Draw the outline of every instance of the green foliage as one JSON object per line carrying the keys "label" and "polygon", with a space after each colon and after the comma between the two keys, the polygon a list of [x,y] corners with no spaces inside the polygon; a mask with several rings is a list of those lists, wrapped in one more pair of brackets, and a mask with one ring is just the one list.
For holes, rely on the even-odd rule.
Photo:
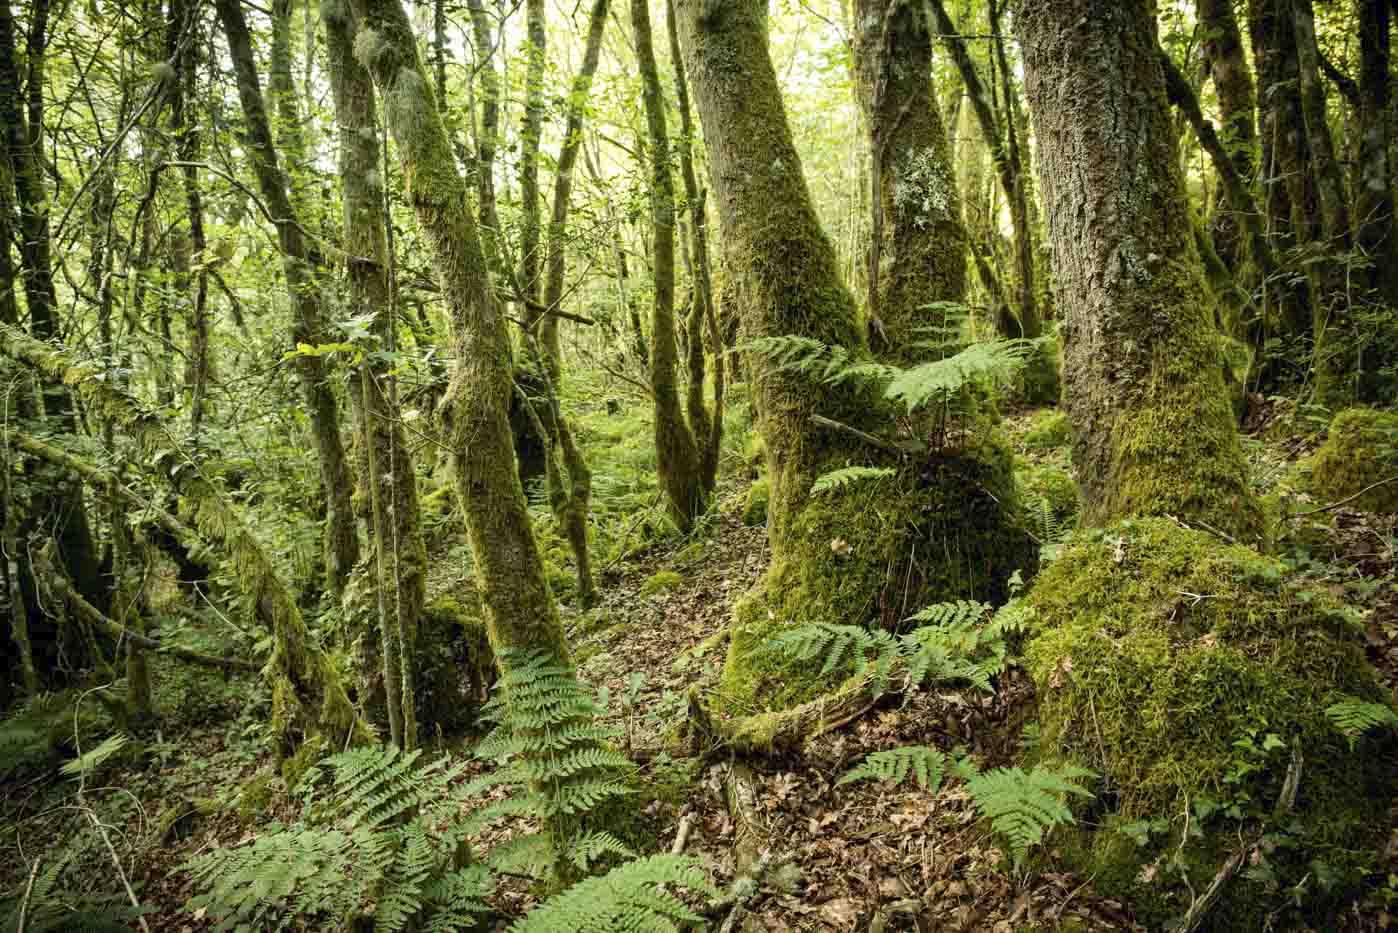
{"label": "green foliage", "polygon": [[573,671],[540,653],[507,655],[499,688],[482,713],[497,726],[476,748],[476,756],[497,761],[499,769],[468,784],[463,793],[474,795],[503,785],[511,794],[479,809],[466,824],[471,831],[499,819],[527,817],[538,821],[539,830],[516,835],[507,847],[498,847],[486,857],[490,865],[547,877],[569,862],[582,867],[608,855],[620,855],[628,851],[615,839],[588,831],[584,824],[589,811],[634,792],[630,782],[632,762],[607,744],[619,731],[594,723],[600,709],[594,697],[578,680]]}
{"label": "green foliage", "polygon": [[1388,703],[1368,702],[1355,697],[1346,697],[1340,701],[1328,706],[1325,710],[1326,715],[1336,728],[1349,738],[1352,746],[1361,734],[1376,728],[1398,728],[1398,715]]}
{"label": "green foliage", "polygon": [[450,766],[446,758],[423,764],[420,752],[403,753],[392,747],[362,747],[336,755],[311,768],[301,782],[306,812],[296,824],[262,833],[247,845],[216,849],[191,859],[185,866],[195,886],[203,891],[188,902],[191,910],[204,909],[220,930],[287,929],[316,917],[336,926],[348,924],[372,905],[376,931],[400,931],[416,920],[426,920],[428,929],[455,929],[483,913],[492,882],[484,867],[457,864],[464,837],[457,819],[464,794],[456,787],[465,765]]}
{"label": "green foliage", "polygon": [[84,780],[90,777],[106,763],[118,755],[127,745],[130,739],[125,733],[115,733],[94,747],[62,765],[59,772],[66,776]]}
{"label": "green foliage", "polygon": [[582,881],[549,900],[509,928],[514,933],[604,933],[608,931],[637,930],[667,931],[702,925],[705,919],[668,889],[674,886],[709,895],[716,893],[695,859],[675,855],[655,855],[626,863],[601,876]]}
{"label": "green foliage", "polygon": [[1071,426],[1065,413],[1054,408],[1040,413],[1035,419],[1023,438],[1024,447],[1034,450],[1049,450],[1067,446],[1071,441]]}
{"label": "green foliage", "polygon": [[781,630],[769,640],[764,650],[780,657],[819,667],[819,676],[846,674],[871,676],[876,695],[886,692],[896,679],[901,690],[937,683],[964,681],[987,691],[991,689],[991,678],[1004,669],[1007,626],[1015,626],[1020,618],[1013,612],[992,614],[989,605],[974,601],[960,600],[928,606],[908,620],[931,623],[899,635],[876,629],[816,622]]}
{"label": "green foliage", "polygon": [[971,776],[967,781],[966,788],[981,815],[990,821],[992,828],[1008,845],[1017,864],[1021,864],[1028,850],[1042,842],[1045,832],[1055,826],[1075,822],[1072,813],[1064,800],[1068,795],[1090,798],[1094,795],[1075,781],[1097,778],[1095,773],[1085,768],[1069,765],[1056,769],[1040,764],[1027,773],[1018,767],[994,769]]}
{"label": "green foliage", "polygon": [[674,589],[683,583],[683,578],[681,574],[673,570],[660,570],[643,581],[639,591],[640,596],[651,596]]}
{"label": "green foliage", "polygon": [[753,527],[766,524],[770,499],[770,483],[765,475],[753,481],[744,499],[742,517],[744,524]]}
{"label": "green foliage", "polygon": [[895,786],[901,784],[911,775],[922,789],[935,792],[939,789],[946,769],[946,755],[938,749],[924,746],[904,746],[869,754],[860,765],[850,770],[837,781],[837,785],[863,780],[879,780]]}
{"label": "green foliage", "polygon": [[896,476],[896,471],[890,468],[857,466],[851,466],[826,472],[817,478],[810,489],[813,495],[842,489],[852,484]]}
{"label": "green foliage", "polygon": [[[1332,422],[1325,442],[1314,456],[1311,471],[1311,486],[1317,495],[1332,503],[1348,498],[1350,508],[1381,513],[1398,513],[1398,464],[1398,414],[1363,408],[1351,408],[1339,413]],[[1386,480],[1393,480],[1382,485],[1374,486]]]}
{"label": "green foliage", "polygon": [[1022,367],[1033,343],[1025,340],[994,340],[972,344],[942,358],[904,368],[865,359],[838,345],[829,346],[815,339],[793,335],[758,338],[747,342],[742,349],[769,360],[777,370],[798,373],[820,383],[831,385],[865,385],[878,388],[886,399],[899,403],[909,414],[932,404],[943,405],[952,403],[968,386],[984,387],[1006,384]]}

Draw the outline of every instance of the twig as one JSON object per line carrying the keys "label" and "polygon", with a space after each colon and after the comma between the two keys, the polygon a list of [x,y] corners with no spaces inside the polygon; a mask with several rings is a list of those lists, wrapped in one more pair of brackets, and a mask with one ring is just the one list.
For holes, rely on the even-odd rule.
{"label": "twig", "polygon": [[1288,522],[1299,518],[1326,512],[1342,506],[1354,500],[1375,489],[1394,482],[1398,482],[1398,474],[1373,483],[1355,493],[1340,500],[1320,508],[1294,514],[1288,518]]}
{"label": "twig", "polygon": [[43,856],[37,856],[34,861],[29,873],[23,897],[20,904],[17,927],[15,933],[25,933],[28,910],[38,870]]}
{"label": "twig", "polygon": [[132,905],[138,912],[138,922],[144,933],[150,933],[149,927],[146,922],[144,916],[139,914],[141,906],[137,898],[104,826],[89,807],[86,814],[103,841],[110,855],[125,890]]}
{"label": "twig", "polygon": [[810,421],[815,425],[849,434],[869,445],[884,451],[901,455],[904,451],[891,442],[858,429],[850,425],[830,419],[820,415],[810,415]]}
{"label": "twig", "polygon": [[694,819],[692,814],[687,814],[682,817],[669,853],[675,855],[682,854],[693,828]]}

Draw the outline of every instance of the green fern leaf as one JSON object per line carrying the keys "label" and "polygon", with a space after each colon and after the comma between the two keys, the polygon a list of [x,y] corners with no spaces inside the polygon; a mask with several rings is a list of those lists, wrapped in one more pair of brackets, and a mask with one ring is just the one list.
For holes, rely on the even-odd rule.
{"label": "green fern leaf", "polygon": [[837,785],[863,780],[875,780],[887,782],[895,786],[904,782],[911,773],[921,788],[934,792],[940,787],[946,768],[945,754],[936,748],[921,746],[905,746],[869,754],[861,764],[845,774],[837,781]]}

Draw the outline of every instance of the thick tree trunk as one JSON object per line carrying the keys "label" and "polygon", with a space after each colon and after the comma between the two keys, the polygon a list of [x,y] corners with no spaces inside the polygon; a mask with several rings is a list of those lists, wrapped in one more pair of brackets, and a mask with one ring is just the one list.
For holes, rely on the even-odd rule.
{"label": "thick tree trunk", "polygon": [[410,200],[431,251],[452,321],[456,369],[444,404],[459,497],[466,517],[489,635],[498,657],[505,650],[538,651],[566,660],[568,653],[556,607],[548,587],[515,464],[507,412],[512,385],[512,360],[504,316],[492,290],[475,218],[470,211],[466,188],[452,161],[450,145],[417,53],[416,41],[399,0],[355,0],[360,25],[355,52],[372,75],[385,103],[385,119],[396,143]]}
{"label": "thick tree trunk", "polygon": [[653,236],[653,270],[654,292],[651,326],[650,368],[658,474],[670,517],[683,533],[688,533],[707,506],[707,495],[701,475],[698,443],[682,409],[679,395],[675,313],[675,215],[674,190],[664,104],[654,52],[647,0],[631,0],[631,16],[648,127],[651,177],[650,194]]}
{"label": "thick tree trunk", "polygon": [[[819,382],[756,357],[748,361],[758,428],[766,444],[771,498],[767,520],[773,560],[761,585],[739,604],[724,676],[724,698],[738,708],[747,703],[770,705],[804,700],[825,686],[815,670],[775,669],[760,650],[774,630],[793,621],[895,624],[925,602],[957,597],[1000,598],[1010,572],[1034,564],[1029,538],[1011,527],[1016,501],[1007,452],[985,426],[969,427],[957,444],[935,449],[915,461],[900,457],[891,443],[864,440],[893,424],[895,412],[865,389]],[[855,359],[869,354],[854,302],[839,276],[835,254],[814,213],[767,47],[766,0],[675,0],[686,69],[704,130],[725,251],[726,283],[737,302],[744,339],[799,336],[846,348]],[[883,485],[823,498],[811,496],[812,481],[835,467],[872,463],[895,467],[898,474]]]}
{"label": "thick tree trunk", "polygon": [[856,0],[854,7],[855,34],[853,48],[859,100],[868,130],[873,187],[868,302],[874,352],[900,363],[917,362],[928,354],[914,346],[929,336],[917,331],[941,319],[941,313],[926,309],[931,302],[963,302],[966,285],[966,235],[961,222],[959,197],[945,130],[942,125],[931,80],[932,41],[921,9],[898,0]]}
{"label": "thick tree trunk", "polygon": [[[382,676],[392,739],[404,749],[417,745],[418,723],[415,706],[419,629],[426,597],[426,550],[421,528],[416,477],[410,449],[402,428],[394,378],[382,358],[371,354],[361,365],[358,375],[363,445],[370,489],[370,539],[377,576],[380,651]],[[327,42],[327,59],[340,137],[344,238],[352,315],[372,317],[371,333],[385,352],[394,350],[397,323],[389,267],[389,247],[384,219],[384,171],[372,77],[353,56],[353,29],[347,7],[323,7]],[[439,642],[442,633],[422,633],[426,641]]]}
{"label": "thick tree trunk", "polygon": [[1254,540],[1262,526],[1223,384],[1213,312],[1195,246],[1170,123],[1151,0],[1023,0],[1016,21],[1024,56],[1028,94],[1039,136],[1039,161],[1062,314],[1066,407],[1074,428],[1074,457],[1085,501],[1084,519],[1094,525],[1133,515],[1166,514],[1200,522],[1240,538]]}
{"label": "thick tree trunk", "polygon": [[[250,34],[239,0],[215,0],[225,30],[247,128],[250,153],[261,194],[276,222],[278,242],[283,256],[283,267],[295,316],[291,332],[294,343],[320,344],[326,341],[321,309],[323,260],[317,248],[310,242],[288,192],[287,180],[281,171],[257,74]],[[301,355],[295,359],[318,454],[326,511],[326,546],[327,580],[331,593],[338,598],[358,557],[359,543],[351,501],[353,486],[340,432],[339,406],[323,356]],[[280,95],[281,106],[291,107],[286,94]]]}

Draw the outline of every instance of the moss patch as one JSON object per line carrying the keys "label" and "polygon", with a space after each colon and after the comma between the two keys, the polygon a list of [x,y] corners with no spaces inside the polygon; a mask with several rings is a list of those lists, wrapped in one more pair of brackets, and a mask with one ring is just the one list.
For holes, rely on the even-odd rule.
{"label": "moss patch", "polygon": [[[1383,829],[1372,815],[1387,811],[1392,776],[1375,748],[1352,749],[1323,712],[1343,694],[1379,701],[1382,692],[1364,656],[1361,632],[1339,605],[1288,580],[1281,563],[1162,518],[1130,521],[1080,534],[1029,592],[1037,633],[1026,648],[1026,661],[1040,697],[1041,748],[1103,774],[1098,803],[1105,811],[1063,851],[1073,867],[1095,877],[1099,892],[1134,900],[1140,918],[1153,925],[1182,914],[1190,902],[1182,870],[1197,891],[1203,889],[1241,837],[1262,825],[1279,840],[1265,859],[1281,883],[1277,889],[1240,876],[1211,917],[1220,929],[1258,928],[1264,912],[1285,906],[1287,887],[1311,872],[1310,905],[1357,887],[1370,867]],[[1304,760],[1295,808],[1282,827],[1269,825],[1295,749]],[[1138,843],[1112,826],[1138,824],[1157,820],[1157,833]],[[1315,892],[1316,862],[1334,882],[1328,895]]]}
{"label": "moss patch", "polygon": [[[240,821],[248,826],[258,822],[274,800],[277,777],[273,772],[267,771],[257,775],[244,785],[239,795],[236,811]],[[307,742],[303,748],[314,743]],[[295,755],[288,762],[295,760]]]}
{"label": "moss patch", "polygon": [[786,553],[775,557],[762,583],[739,602],[720,692],[721,704],[741,713],[787,706],[806,700],[834,686],[829,677],[774,658],[762,649],[773,633],[788,625],[821,622],[892,627],[928,603],[959,598],[1002,601],[1009,576],[1017,569],[1029,577],[1037,566],[1036,549],[1025,528],[1012,475],[1012,455],[996,431],[986,425],[956,452],[938,454],[901,469],[897,476],[852,484],[820,495],[793,517]]}
{"label": "moss patch", "polygon": [[475,716],[495,676],[495,661],[476,593],[471,591],[468,604],[451,597],[440,597],[425,607],[417,639],[416,655],[419,665],[417,677],[417,708],[424,738],[434,734],[459,735],[474,724]]}
{"label": "moss patch", "polygon": [[742,514],[743,523],[751,527],[766,524],[770,494],[770,486],[766,477],[761,477],[752,483],[744,499]]}
{"label": "moss patch", "polygon": [[1034,342],[1022,368],[1017,375],[1009,397],[1010,402],[1025,406],[1052,405],[1058,404],[1060,392],[1060,345],[1055,335],[1038,339]]}
{"label": "moss patch", "polygon": [[684,582],[682,575],[672,570],[661,570],[652,575],[643,582],[639,590],[640,595],[644,597],[656,595],[676,588]]}
{"label": "moss patch", "polygon": [[[1327,439],[1312,459],[1311,490],[1326,502],[1338,501],[1360,492],[1370,485],[1398,474],[1398,414],[1365,408],[1350,408],[1337,415],[1331,425]],[[1347,504],[1356,509],[1387,514],[1398,512],[1398,480],[1366,492]]]}
{"label": "moss patch", "polygon": [[1057,410],[1050,409],[1042,412],[1036,417],[1023,437],[1023,443],[1026,448],[1033,450],[1047,450],[1067,447],[1071,442],[1071,427],[1066,414]]}

